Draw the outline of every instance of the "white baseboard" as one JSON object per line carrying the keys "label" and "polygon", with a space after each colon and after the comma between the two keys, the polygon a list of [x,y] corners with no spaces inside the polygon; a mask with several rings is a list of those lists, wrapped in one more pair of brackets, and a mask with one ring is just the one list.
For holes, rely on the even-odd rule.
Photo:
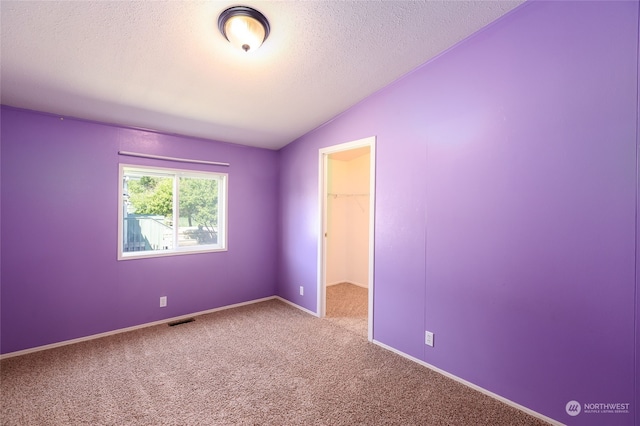
{"label": "white baseboard", "polygon": [[327,287],[336,285],[341,284],[351,284],[360,287],[364,288],[368,288],[368,285],[355,282],[351,281],[337,281],[339,282],[335,282],[326,284]]}
{"label": "white baseboard", "polygon": [[303,311],[304,312],[316,317],[320,317],[317,313],[307,309],[290,301],[279,296],[275,296],[272,298],[279,300],[296,308]]}
{"label": "white baseboard", "polygon": [[0,359],[4,359],[60,347],[76,343],[92,340],[113,335],[127,332],[158,325],[160,325],[175,321],[179,321],[188,318],[243,306],[262,302],[273,299],[280,298],[275,296],[271,296],[265,298],[257,299],[216,308],[212,309],[160,320],[152,322],[106,332],[83,337],[54,343],[4,354],[0,355]]}
{"label": "white baseboard", "polygon": [[419,364],[458,382],[464,385],[502,402],[528,414],[551,424],[555,426],[565,426],[564,424],[512,401],[461,378],[412,356],[409,355],[383,343],[373,339],[373,343],[381,347]]}

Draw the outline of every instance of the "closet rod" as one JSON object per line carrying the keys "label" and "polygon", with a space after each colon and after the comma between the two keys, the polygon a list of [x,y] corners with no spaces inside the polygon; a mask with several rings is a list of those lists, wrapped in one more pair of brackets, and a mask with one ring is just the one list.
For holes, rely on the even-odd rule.
{"label": "closet rod", "polygon": [[227,167],[231,164],[223,162],[217,162],[201,160],[188,159],[175,157],[163,156],[148,154],[125,151],[119,151],[118,154],[121,155],[135,157],[154,159],[173,161],[179,162],[190,163],[203,164],[223,166]]}

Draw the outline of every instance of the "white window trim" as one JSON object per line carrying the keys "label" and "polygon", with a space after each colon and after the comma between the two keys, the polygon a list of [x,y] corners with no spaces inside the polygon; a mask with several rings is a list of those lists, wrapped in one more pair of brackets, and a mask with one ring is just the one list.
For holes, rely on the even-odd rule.
{"label": "white window trim", "polygon": [[[228,251],[228,174],[224,173],[185,169],[171,168],[119,163],[118,191],[117,260],[128,260],[205,253]],[[220,177],[219,191],[218,220],[222,225],[218,230],[218,236],[223,242],[222,246],[204,245],[177,247],[177,241],[172,250],[158,250],[127,252],[123,252],[124,241],[123,230],[123,211],[124,205],[123,188],[124,168],[137,169],[144,172],[157,170],[160,174],[174,174],[174,177],[196,177],[210,178],[214,175]],[[178,212],[178,192],[176,187],[178,179],[174,179],[174,187],[173,208],[174,212]]]}

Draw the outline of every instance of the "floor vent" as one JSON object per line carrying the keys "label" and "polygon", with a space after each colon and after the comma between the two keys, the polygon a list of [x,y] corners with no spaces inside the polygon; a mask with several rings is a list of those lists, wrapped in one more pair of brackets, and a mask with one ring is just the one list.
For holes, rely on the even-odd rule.
{"label": "floor vent", "polygon": [[171,322],[168,323],[169,326],[175,326],[187,323],[193,322],[196,320],[193,318],[186,318],[188,319],[183,319]]}

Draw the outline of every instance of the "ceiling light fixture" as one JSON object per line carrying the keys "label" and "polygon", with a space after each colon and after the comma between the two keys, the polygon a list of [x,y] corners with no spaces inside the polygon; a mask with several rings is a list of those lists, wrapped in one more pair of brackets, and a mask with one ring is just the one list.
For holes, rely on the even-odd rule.
{"label": "ceiling light fixture", "polygon": [[252,8],[244,6],[236,6],[227,9],[220,14],[218,21],[219,30],[232,45],[246,52],[254,51],[261,46],[268,36],[270,31],[269,22],[263,14]]}

